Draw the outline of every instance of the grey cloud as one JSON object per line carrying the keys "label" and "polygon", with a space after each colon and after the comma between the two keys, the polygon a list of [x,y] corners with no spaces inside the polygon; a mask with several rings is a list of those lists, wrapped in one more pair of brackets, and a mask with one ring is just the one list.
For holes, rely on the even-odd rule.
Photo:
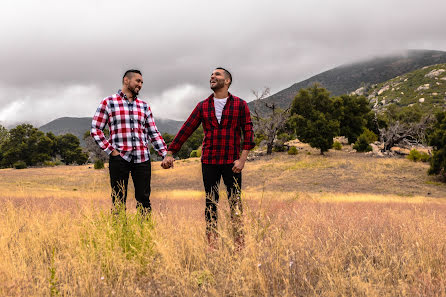
{"label": "grey cloud", "polygon": [[[210,92],[208,83],[211,70],[217,66],[227,67],[233,73],[234,81],[230,91],[247,100],[253,99],[250,90],[269,86],[274,93],[296,82],[341,64],[411,48],[446,50],[444,35],[446,2],[433,0],[421,2],[411,0],[383,1],[328,1],[228,1],[216,3],[208,1],[65,1],[45,0],[40,2],[7,0],[2,4],[0,62],[0,122],[11,122],[11,103],[24,102],[34,108],[34,112],[17,111],[16,119],[44,123],[56,117],[71,115],[90,116],[101,99],[120,88],[122,72],[130,68],[142,69],[145,81],[141,96],[148,98],[158,114],[184,120],[200,96],[207,96]],[[67,90],[72,90],[76,86],[86,86],[78,96],[85,97],[83,103],[70,101],[72,96]],[[36,101],[49,102],[43,111]],[[54,89],[59,95],[48,95]],[[175,102],[175,106],[170,106],[165,102]]]}

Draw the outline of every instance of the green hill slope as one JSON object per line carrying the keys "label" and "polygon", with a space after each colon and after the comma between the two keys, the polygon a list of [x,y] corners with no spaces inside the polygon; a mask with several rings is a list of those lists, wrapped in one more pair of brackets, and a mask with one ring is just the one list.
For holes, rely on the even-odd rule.
{"label": "green hill slope", "polygon": [[364,88],[356,90],[355,93],[366,95],[375,110],[382,110],[391,105],[395,105],[398,107],[402,107],[418,105],[423,112],[433,112],[437,110],[441,110],[446,108],[446,64],[436,64],[438,65],[426,66],[422,68],[396,77],[385,82],[373,85],[367,90]]}

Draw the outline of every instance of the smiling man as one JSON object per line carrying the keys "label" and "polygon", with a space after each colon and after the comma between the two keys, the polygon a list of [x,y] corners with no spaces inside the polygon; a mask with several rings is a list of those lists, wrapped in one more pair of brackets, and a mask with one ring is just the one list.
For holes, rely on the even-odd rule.
{"label": "smiling man", "polygon": [[[209,245],[213,249],[217,248],[216,241],[218,237],[217,228],[217,207],[219,199],[219,185],[222,177],[226,187],[231,211],[231,217],[235,242],[238,248],[242,247],[244,243],[241,218],[242,213],[241,192],[242,172],[250,149],[254,148],[252,124],[247,102],[227,92],[232,82],[232,75],[226,69],[219,67],[212,72],[210,80],[210,87],[214,93],[198,104],[180,130],[169,147],[167,156],[162,163],[163,168],[168,168],[172,166],[174,161],[172,155],[180,150],[181,146],[196,129],[202,124],[204,132],[204,137],[201,156],[203,181],[206,194],[206,206],[205,210],[206,228],[206,233]],[[243,142],[241,145],[241,136],[243,132]]]}
{"label": "smiling man", "polygon": [[[97,143],[106,153],[110,155],[109,164],[110,179],[112,190],[112,199],[114,207],[121,202],[125,207],[129,174],[131,173],[135,189],[135,197],[137,201],[137,208],[145,215],[151,212],[150,193],[151,169],[149,147],[149,140],[160,155],[165,156],[167,151],[165,143],[157,128],[149,105],[137,97],[143,85],[142,73],[138,70],[127,70],[124,75],[122,81],[122,89],[115,94],[102,100],[92,120],[91,135]],[[107,140],[103,131],[107,124],[111,136]]]}

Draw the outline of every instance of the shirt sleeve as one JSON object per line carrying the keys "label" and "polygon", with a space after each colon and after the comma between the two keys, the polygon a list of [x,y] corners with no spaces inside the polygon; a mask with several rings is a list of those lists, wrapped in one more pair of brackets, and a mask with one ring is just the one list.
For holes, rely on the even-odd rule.
{"label": "shirt sleeve", "polygon": [[115,149],[109,142],[104,135],[103,131],[108,121],[109,115],[107,98],[100,103],[92,120],[90,134],[103,151],[104,150],[108,155]]}
{"label": "shirt sleeve", "polygon": [[243,141],[242,150],[250,150],[255,147],[254,139],[253,124],[251,120],[249,107],[245,101],[242,101],[243,110],[241,122],[241,126],[243,133],[244,138]]}
{"label": "shirt sleeve", "polygon": [[202,114],[201,107],[202,103],[199,103],[192,112],[177,134],[167,150],[174,152],[172,153],[177,153],[181,148],[184,143],[197,128],[198,128],[202,121]]}
{"label": "shirt sleeve", "polygon": [[147,132],[147,134],[154,148],[158,153],[159,155],[164,157],[167,153],[167,148],[164,139],[163,139],[161,134],[158,130],[150,107],[148,107],[148,116],[147,120],[145,124],[145,128]]}

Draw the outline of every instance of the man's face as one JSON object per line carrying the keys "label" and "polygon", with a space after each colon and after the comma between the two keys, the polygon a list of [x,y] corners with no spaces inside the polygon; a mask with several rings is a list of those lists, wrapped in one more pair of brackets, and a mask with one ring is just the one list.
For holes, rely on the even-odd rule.
{"label": "man's face", "polygon": [[226,78],[225,73],[225,71],[221,69],[216,69],[212,72],[210,80],[210,88],[214,91],[218,90],[224,87],[225,87],[225,83],[229,85],[229,78]]}
{"label": "man's face", "polygon": [[133,96],[137,96],[142,87],[143,83],[143,79],[141,75],[137,73],[131,73],[133,74],[129,77],[126,77],[124,81],[124,82],[126,85],[128,90],[132,92]]}

